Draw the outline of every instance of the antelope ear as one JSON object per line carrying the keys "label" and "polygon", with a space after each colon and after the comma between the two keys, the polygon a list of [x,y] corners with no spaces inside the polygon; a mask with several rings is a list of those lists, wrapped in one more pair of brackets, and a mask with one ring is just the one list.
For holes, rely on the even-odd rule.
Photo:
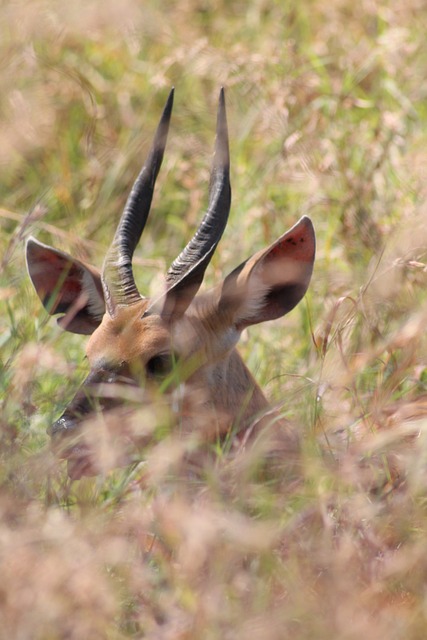
{"label": "antelope ear", "polygon": [[225,313],[237,329],[241,330],[247,326],[283,316],[296,306],[305,294],[311,278],[315,255],[315,234],[311,220],[304,216],[293,227],[270,246],[254,255],[227,276],[223,283],[219,304],[219,311]]}
{"label": "antelope ear", "polygon": [[91,334],[100,323],[105,312],[105,305],[100,273],[94,268],[85,264],[65,253],[57,250],[30,237],[26,244],[26,259],[28,272],[37,293],[44,307],[50,315],[62,313],[66,314],[58,319],[58,324],[67,331],[80,334]]}

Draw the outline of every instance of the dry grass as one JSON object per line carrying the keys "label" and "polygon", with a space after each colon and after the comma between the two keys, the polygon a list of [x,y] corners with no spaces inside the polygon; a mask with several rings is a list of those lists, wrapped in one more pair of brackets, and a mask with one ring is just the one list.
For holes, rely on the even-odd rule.
{"label": "dry grass", "polygon": [[[38,0],[1,3],[0,160],[1,171],[0,380],[2,403],[0,426],[0,638],[69,639],[123,638],[188,639],[379,638],[424,639],[426,622],[427,353],[426,100],[426,7],[421,0],[385,2],[339,0],[287,3],[264,0],[221,2],[59,2]],[[287,319],[251,330],[242,340],[241,352],[269,396],[301,430],[304,444],[298,483],[287,482],[286,459],[266,479],[254,457],[227,464],[218,457],[189,476],[184,455],[192,445],[161,426],[138,464],[71,484],[49,451],[45,429],[60,412],[85,374],[82,338],[61,333],[40,308],[25,272],[22,241],[30,233],[99,265],[168,90],[173,83],[177,90],[172,132],[150,224],[136,259],[142,291],[182,248],[205,203],[218,86],[226,85],[232,153],[233,208],[230,226],[207,275],[210,283],[278,235],[304,212],[313,217],[319,241],[316,267],[308,298]]]}

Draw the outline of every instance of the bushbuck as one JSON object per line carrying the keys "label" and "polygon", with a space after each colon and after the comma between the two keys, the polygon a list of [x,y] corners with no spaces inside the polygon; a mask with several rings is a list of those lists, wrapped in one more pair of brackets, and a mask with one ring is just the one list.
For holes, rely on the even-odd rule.
{"label": "bushbuck", "polygon": [[[91,335],[86,350],[91,372],[63,414],[49,429],[53,445],[60,457],[68,459],[68,472],[71,478],[96,474],[98,469],[93,451],[82,440],[88,417],[100,416],[105,419],[123,406],[128,390],[150,390],[162,384],[170,407],[179,414],[180,423],[189,433],[199,429],[205,439],[231,438],[233,446],[241,446],[249,432],[263,424],[262,416],[268,410],[268,402],[235,348],[243,328],[280,317],[289,312],[304,296],[311,278],[315,254],[315,237],[312,221],[304,216],[289,230],[272,244],[258,252],[236,268],[217,286],[205,294],[197,294],[205,272],[226,226],[231,203],[229,146],[224,91],[220,92],[217,119],[215,150],[212,164],[208,208],[195,234],[167,271],[163,288],[150,298],[141,296],[136,285],[132,268],[132,258],[148,217],[156,180],[163,158],[172,110],[174,93],[173,88],[165,105],[148,157],[132,188],[101,271],[63,252],[46,245],[31,237],[27,240],[26,251],[28,271],[36,291],[49,315],[62,314],[57,323],[67,331]],[[164,385],[168,376],[172,383]]]}

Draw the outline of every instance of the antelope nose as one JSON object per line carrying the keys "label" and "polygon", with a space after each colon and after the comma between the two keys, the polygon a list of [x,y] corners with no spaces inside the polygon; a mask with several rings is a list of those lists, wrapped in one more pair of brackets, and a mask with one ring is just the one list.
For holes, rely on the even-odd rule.
{"label": "antelope nose", "polygon": [[52,438],[56,438],[60,435],[70,434],[76,426],[77,422],[72,418],[63,415],[49,427],[48,427],[47,431],[48,435]]}

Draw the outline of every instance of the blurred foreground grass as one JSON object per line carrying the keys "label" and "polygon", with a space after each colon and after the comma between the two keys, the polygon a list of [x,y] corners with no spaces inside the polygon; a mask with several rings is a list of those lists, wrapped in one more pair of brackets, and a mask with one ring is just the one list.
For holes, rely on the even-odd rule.
{"label": "blurred foreground grass", "polygon": [[[0,386],[1,392],[0,481],[0,638],[265,638],[425,638],[426,614],[427,357],[426,350],[427,229],[426,224],[427,9],[421,0],[386,2],[337,0],[290,3],[263,0],[220,2],[188,0],[178,3],[33,0],[0,4],[0,257]],[[255,328],[243,337],[240,350],[262,386],[304,434],[302,480],[297,487],[283,486],[279,476],[263,482],[249,468],[242,477],[214,466],[195,478],[181,473],[179,452],[170,436],[145,451],[145,463],[70,485],[61,466],[50,457],[45,429],[58,416],[86,373],[83,338],[62,333],[43,312],[26,275],[22,243],[30,233],[99,266],[171,85],[177,90],[170,138],[149,224],[135,259],[140,290],[146,291],[184,245],[205,206],[219,86],[226,86],[232,157],[233,206],[229,226],[207,275],[208,285],[283,232],[305,212],[313,218],[319,240],[316,267],[307,299],[286,319]]]}

